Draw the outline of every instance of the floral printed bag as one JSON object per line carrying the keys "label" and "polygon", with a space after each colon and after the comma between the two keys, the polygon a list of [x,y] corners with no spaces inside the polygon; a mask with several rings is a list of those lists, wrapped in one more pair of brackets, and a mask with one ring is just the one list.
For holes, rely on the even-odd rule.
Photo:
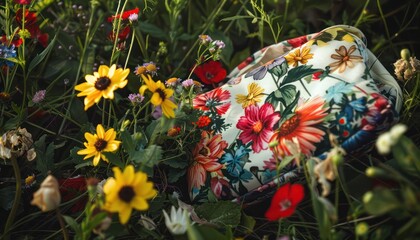
{"label": "floral printed bag", "polygon": [[366,47],[366,42],[363,33],[354,27],[339,25],[324,30],[318,33],[287,40],[260,50],[247,59],[231,72],[228,83],[211,91],[201,94],[194,99],[194,108],[202,110],[203,115],[211,119],[210,131],[203,131],[201,140],[192,152],[193,159],[188,170],[188,181],[191,198],[195,201],[206,199],[210,191],[218,198],[250,203],[266,197],[280,185],[297,177],[299,172],[296,164],[292,162],[282,169],[280,173],[276,171],[276,165],[284,158],[298,151],[307,156],[316,156],[322,159],[332,147],[328,135],[333,134],[347,154],[369,149],[379,133],[387,129],[396,122],[401,105],[401,91],[397,83],[377,59]]}

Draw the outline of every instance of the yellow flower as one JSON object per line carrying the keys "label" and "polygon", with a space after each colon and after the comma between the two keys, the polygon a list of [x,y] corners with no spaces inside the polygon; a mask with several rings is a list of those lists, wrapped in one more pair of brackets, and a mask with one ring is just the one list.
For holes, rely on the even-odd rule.
{"label": "yellow flower", "polygon": [[81,155],[85,155],[84,160],[89,158],[94,157],[93,161],[93,165],[96,166],[99,162],[100,158],[101,159],[107,162],[108,161],[103,152],[112,152],[116,151],[119,147],[121,141],[115,141],[116,133],[113,128],[112,128],[105,132],[104,127],[99,123],[96,128],[96,134],[92,134],[87,132],[85,133],[85,137],[88,142],[84,142],[84,145],[86,148],[78,151],[77,154]]}
{"label": "yellow flower", "polygon": [[263,94],[264,89],[260,87],[257,83],[252,83],[248,85],[248,94],[246,95],[238,94],[236,95],[236,99],[237,103],[242,104],[242,108],[245,108],[251,105],[254,105],[262,100]]}
{"label": "yellow flower", "polygon": [[135,172],[133,165],[128,165],[123,172],[117,167],[113,167],[114,177],[109,178],[104,185],[105,202],[104,209],[110,212],[118,212],[120,221],[123,225],[127,223],[133,209],[142,210],[146,210],[150,207],[146,200],[156,196],[157,192],[153,187],[153,183],[148,181],[147,180],[147,175],[142,172]]}
{"label": "yellow flower", "polygon": [[285,56],[286,61],[287,59],[288,64],[294,66],[292,67],[297,67],[299,62],[302,64],[306,64],[308,61],[308,59],[312,59],[313,55],[314,54],[308,53],[310,52],[310,48],[306,47],[302,47],[302,52],[300,48],[298,48],[296,49]]}
{"label": "yellow flower", "polygon": [[124,70],[120,68],[116,69],[116,65],[115,64],[110,67],[103,65],[99,66],[98,72],[94,72],[94,75],[86,75],[85,78],[86,82],[80,84],[74,87],[76,91],[82,91],[76,95],[79,97],[82,96],[86,96],[84,100],[85,107],[85,111],[89,108],[95,103],[98,103],[101,99],[103,97],[107,99],[114,99],[114,92],[116,89],[125,87],[127,83],[126,77],[128,76],[130,70],[126,69]]}
{"label": "yellow flower", "polygon": [[140,94],[144,96],[144,91],[147,89],[152,92],[151,103],[155,106],[161,106],[163,114],[167,117],[170,118],[174,118],[175,114],[174,110],[178,106],[169,99],[174,93],[174,90],[166,88],[164,84],[159,80],[160,81],[155,82],[152,80],[150,75],[145,76],[141,75],[146,85],[142,85],[139,90]]}
{"label": "yellow flower", "polygon": [[49,174],[41,184],[39,189],[35,192],[33,196],[33,200],[31,201],[31,205],[35,205],[37,206],[44,212],[56,209],[59,205],[61,201],[61,196],[59,190],[59,185],[57,180],[54,176],[50,175]]}

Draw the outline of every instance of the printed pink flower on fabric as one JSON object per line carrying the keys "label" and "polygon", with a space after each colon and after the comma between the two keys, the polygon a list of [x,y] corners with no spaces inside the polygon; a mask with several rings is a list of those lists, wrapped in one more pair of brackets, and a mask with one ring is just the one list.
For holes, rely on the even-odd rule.
{"label": "printed pink flower on fabric", "polygon": [[226,197],[227,193],[227,192],[223,190],[228,189],[230,189],[230,186],[228,181],[222,178],[220,178],[216,176],[217,177],[212,177],[210,183],[212,192],[213,192],[218,199],[219,199],[222,197]]}
{"label": "printed pink flower on fabric", "polygon": [[296,138],[302,153],[309,156],[316,148],[314,143],[319,143],[323,138],[326,132],[320,129],[315,125],[322,123],[328,114],[327,109],[323,107],[326,102],[320,96],[315,98],[311,99],[295,109],[295,114],[286,120],[275,132],[269,142],[277,141],[278,143],[273,150],[281,155],[293,155],[292,150],[288,146],[287,141],[292,141]]}
{"label": "printed pink flower on fabric", "polygon": [[298,184],[292,184],[288,183],[285,185],[280,187],[273,196],[271,204],[269,208],[265,214],[266,218],[271,221],[275,221],[281,218],[285,218],[291,216],[295,211],[298,204],[303,200],[304,196],[304,189],[302,185]]}
{"label": "printed pink flower on fabric", "polygon": [[199,95],[195,98],[194,97],[193,104],[194,108],[199,109],[203,111],[208,111],[217,112],[218,115],[222,115],[226,113],[230,107],[230,102],[224,102],[230,98],[230,92],[227,90],[222,90],[221,88],[217,88],[213,90]]}
{"label": "printed pink flower on fabric", "polygon": [[280,117],[279,113],[275,113],[273,107],[270,103],[266,103],[260,107],[253,105],[248,106],[245,110],[245,116],[241,116],[236,126],[238,129],[242,130],[241,134],[239,135],[239,139],[245,144],[252,141],[252,150],[257,153],[263,150],[267,149],[266,142],[267,144],[273,134],[273,126],[279,121]]}
{"label": "printed pink flower on fabric", "polygon": [[221,171],[223,165],[218,162],[218,160],[224,153],[224,149],[228,147],[227,141],[222,140],[222,135],[220,134],[213,135],[213,134],[209,132],[203,131],[201,140],[195,147],[192,153],[193,155],[193,161],[189,167],[188,172],[188,186],[190,190],[194,187],[195,188],[199,188],[204,185],[207,177],[207,172],[215,172],[219,175],[222,175]]}

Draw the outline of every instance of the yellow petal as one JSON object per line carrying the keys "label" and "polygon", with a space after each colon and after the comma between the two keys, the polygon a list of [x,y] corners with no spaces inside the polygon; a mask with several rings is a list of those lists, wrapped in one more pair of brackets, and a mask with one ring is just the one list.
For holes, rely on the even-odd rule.
{"label": "yellow petal", "polygon": [[87,82],[88,83],[93,86],[94,86],[95,82],[96,84],[97,79],[98,78],[92,75],[87,75],[86,74],[85,79]]}
{"label": "yellow petal", "polygon": [[135,174],[134,167],[133,165],[129,165],[124,169],[123,176],[124,182],[127,184],[132,184],[132,183],[135,178]]}
{"label": "yellow petal", "polygon": [[116,189],[116,185],[117,185],[116,181],[113,177],[109,177],[111,178],[108,178],[104,185],[103,190],[106,195],[110,194],[112,192]]}
{"label": "yellow petal", "polygon": [[112,79],[113,76],[115,72],[116,68],[116,64],[113,64],[109,69],[106,75],[102,75],[105,76],[106,76],[110,79]]}
{"label": "yellow petal", "polygon": [[109,69],[109,67],[105,65],[100,65],[99,70],[98,68],[98,73],[100,77],[104,77],[108,75]]}
{"label": "yellow petal", "polygon": [[119,213],[119,217],[121,224],[125,224],[127,223],[129,219],[131,214],[132,208],[128,206],[124,206],[120,209]]}
{"label": "yellow petal", "polygon": [[103,126],[100,124],[98,124],[96,128],[96,132],[99,139],[106,139],[104,138],[105,136],[105,132]]}
{"label": "yellow petal", "polygon": [[155,106],[158,106],[162,104],[162,99],[159,94],[160,93],[155,92],[155,94],[154,92],[151,99],[151,103]]}
{"label": "yellow petal", "polygon": [[147,202],[144,198],[137,196],[135,196],[132,200],[130,205],[134,208],[138,210],[146,210],[150,207],[149,206]]}

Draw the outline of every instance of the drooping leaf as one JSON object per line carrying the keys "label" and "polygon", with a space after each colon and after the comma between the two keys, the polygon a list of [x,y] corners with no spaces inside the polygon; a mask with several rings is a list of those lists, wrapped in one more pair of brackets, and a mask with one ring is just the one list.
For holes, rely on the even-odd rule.
{"label": "drooping leaf", "polygon": [[213,203],[205,203],[196,207],[195,211],[199,217],[208,221],[208,222],[216,224],[220,226],[225,226],[236,227],[240,223],[241,213],[241,208],[238,204],[228,201],[221,201]]}
{"label": "drooping leaf", "polygon": [[278,90],[280,94],[281,98],[283,98],[286,105],[285,107],[289,105],[295,100],[296,92],[296,86],[292,85],[285,85],[287,86],[283,86]]}
{"label": "drooping leaf", "polygon": [[55,42],[58,35],[58,33],[57,33],[52,40],[48,45],[40,54],[36,55],[29,65],[28,70],[28,75],[30,74],[35,67],[43,61],[55,46]]}

